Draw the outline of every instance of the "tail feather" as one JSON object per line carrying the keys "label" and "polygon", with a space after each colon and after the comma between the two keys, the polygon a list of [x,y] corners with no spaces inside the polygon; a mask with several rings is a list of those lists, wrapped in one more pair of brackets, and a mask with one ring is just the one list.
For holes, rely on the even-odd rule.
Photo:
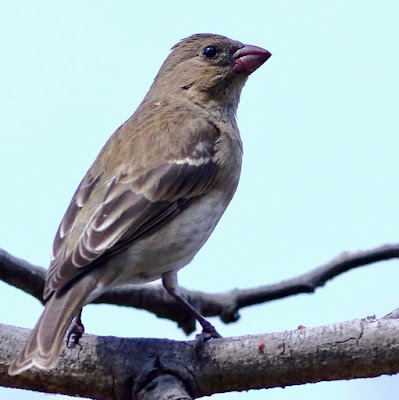
{"label": "tail feather", "polygon": [[8,371],[9,375],[17,375],[34,366],[40,369],[48,370],[52,368],[56,365],[61,349],[62,343],[69,326],[72,320],[79,312],[85,303],[89,295],[95,288],[97,282],[88,274],[79,280],[64,293],[61,296],[54,293],[47,303],[41,316],[30,336],[27,343],[17,358],[12,361]]}

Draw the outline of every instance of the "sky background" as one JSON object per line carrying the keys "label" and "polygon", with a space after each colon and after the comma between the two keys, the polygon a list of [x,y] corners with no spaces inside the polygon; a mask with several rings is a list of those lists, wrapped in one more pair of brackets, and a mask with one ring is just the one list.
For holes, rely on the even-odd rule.
{"label": "sky background", "polygon": [[[144,96],[171,46],[188,35],[201,32],[219,33],[241,41],[268,49],[273,55],[249,80],[243,92],[238,113],[238,122],[244,144],[244,162],[240,185],[233,201],[211,238],[192,263],[179,273],[180,285],[189,288],[212,292],[269,284],[304,273],[345,251],[370,248],[399,240],[398,130],[399,56],[399,3],[395,1],[259,1],[243,2],[203,0],[199,2],[66,1],[0,1],[0,177],[2,184],[0,203],[0,247],[14,255],[38,265],[47,266],[53,237],[74,191],[106,140],[134,111]],[[398,307],[398,264],[391,261],[357,269],[335,279],[312,295],[302,295],[242,310],[239,322],[225,326],[213,321],[224,337],[297,329],[298,325],[315,326],[374,315],[380,317]],[[399,380],[397,376],[355,381],[323,383],[261,391],[215,395],[212,400],[236,400],[335,399],[340,398],[397,399]],[[133,309],[98,305],[86,307],[83,315],[86,331],[93,334],[132,337],[162,337],[180,340],[187,339],[173,323]],[[38,301],[0,281],[0,323],[33,328],[43,308]],[[0,388],[0,397],[10,400],[60,399],[69,397]]]}

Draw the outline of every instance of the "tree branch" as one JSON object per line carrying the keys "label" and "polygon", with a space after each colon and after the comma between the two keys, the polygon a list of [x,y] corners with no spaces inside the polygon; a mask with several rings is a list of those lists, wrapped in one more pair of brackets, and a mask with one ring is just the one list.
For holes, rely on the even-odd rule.
{"label": "tree branch", "polygon": [[239,308],[270,301],[302,293],[312,293],[319,287],[324,286],[326,282],[352,269],[378,262],[392,259],[399,258],[399,244],[386,244],[373,249],[361,250],[354,252],[344,252],[327,263],[320,266],[308,272],[276,284],[262,286],[257,288],[249,289],[243,289],[238,291],[237,302]]}
{"label": "tree branch", "polygon": [[209,395],[214,393],[289,386],[313,382],[372,377],[399,372],[399,319],[380,319],[368,318],[313,328],[304,328],[285,332],[224,339],[214,339],[208,342],[198,341],[183,342],[155,339],[130,339],[84,335],[81,341],[82,348],[64,349],[56,368],[47,372],[30,370],[18,376],[11,377],[6,373],[11,360],[24,344],[29,333],[28,329],[0,325],[0,386],[23,388],[51,393],[60,393],[103,400],[114,399],[160,400],[159,393],[174,393],[169,399],[190,399]]}
{"label": "tree branch", "polygon": [[[279,283],[246,289],[237,289],[222,293],[206,293],[181,289],[184,296],[206,317],[220,316],[221,320],[226,323],[234,322],[239,319],[239,312],[241,308],[282,298],[301,293],[310,293],[323,286],[329,280],[352,269],[362,266],[399,257],[399,244],[388,244],[373,249],[359,251],[351,253],[345,252],[331,261],[316,268],[306,273]],[[133,307],[150,311],[159,317],[176,321],[183,330],[188,334],[195,330],[195,320],[180,307],[176,303],[161,286],[143,285],[127,285],[120,288],[113,289],[96,299],[95,303],[105,303]],[[0,249],[0,279],[7,283],[21,289],[42,301],[42,294],[44,285],[46,270],[40,267],[32,265],[25,261],[12,256],[5,251]]]}

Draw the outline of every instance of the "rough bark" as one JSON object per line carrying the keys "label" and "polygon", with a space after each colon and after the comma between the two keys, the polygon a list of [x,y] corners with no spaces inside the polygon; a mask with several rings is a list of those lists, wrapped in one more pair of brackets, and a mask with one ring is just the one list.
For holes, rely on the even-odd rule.
{"label": "rough bark", "polygon": [[131,339],[85,335],[81,342],[83,348],[64,349],[56,369],[47,372],[32,370],[15,377],[8,376],[7,369],[10,361],[26,340],[29,330],[0,325],[0,386],[24,388],[52,393],[60,393],[103,400],[116,399],[158,400],[163,399],[192,399],[215,393],[287,386],[313,382],[372,377],[399,372],[399,320],[392,317],[380,319],[369,318],[312,328],[301,327],[293,331],[242,337],[182,342],[156,339]]}

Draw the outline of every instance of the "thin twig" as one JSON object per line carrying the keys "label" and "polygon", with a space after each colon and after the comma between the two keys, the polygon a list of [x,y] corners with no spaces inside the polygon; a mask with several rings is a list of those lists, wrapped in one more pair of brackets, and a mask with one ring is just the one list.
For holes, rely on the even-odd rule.
{"label": "thin twig", "polygon": [[[245,289],[235,289],[227,292],[217,293],[205,293],[198,291],[181,290],[191,303],[206,316],[218,316],[226,323],[235,322],[239,317],[238,311],[242,308],[302,293],[311,293],[331,279],[349,270],[374,263],[399,257],[399,244],[388,244],[372,249],[359,251],[351,253],[347,252],[343,253],[329,262],[299,276],[274,284]],[[176,321],[183,330],[188,334],[195,330],[195,320],[177,305],[161,286],[143,285],[126,285],[126,286],[108,291],[98,298],[94,303],[106,303],[144,309],[153,313],[159,317]],[[10,255],[5,251],[0,249],[0,280],[21,289],[42,301],[42,293],[44,285],[46,270]]]}

